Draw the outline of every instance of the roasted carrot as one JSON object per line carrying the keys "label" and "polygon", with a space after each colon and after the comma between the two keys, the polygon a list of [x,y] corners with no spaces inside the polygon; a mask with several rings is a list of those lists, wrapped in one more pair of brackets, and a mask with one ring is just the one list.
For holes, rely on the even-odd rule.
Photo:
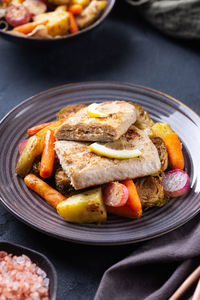
{"label": "roasted carrot", "polygon": [[137,189],[133,181],[134,180],[128,179],[130,180],[125,180],[120,183],[124,184],[127,188],[129,193],[128,200],[127,204],[137,216],[138,218],[142,216],[142,205],[138,194]]}
{"label": "roasted carrot", "polygon": [[83,8],[84,7],[80,4],[73,4],[68,7],[68,11],[71,12],[71,13],[77,15],[75,14],[80,14],[82,12]]}
{"label": "roasted carrot", "polygon": [[138,213],[134,212],[130,207],[128,204],[123,205],[125,206],[120,207],[116,207],[106,206],[106,210],[110,213],[116,215],[129,218],[136,219],[134,218],[139,218]]}
{"label": "roasted carrot", "polygon": [[21,33],[26,34],[30,33],[31,32],[39,25],[46,25],[48,22],[48,20],[45,20],[36,22],[31,22],[18,26],[16,26],[12,31]]}
{"label": "roasted carrot", "polygon": [[51,187],[46,183],[42,180],[33,174],[29,173],[24,179],[25,184],[31,189],[41,196],[44,199],[51,205],[56,208],[58,204],[67,199],[66,198],[65,196],[64,196],[56,190]]}
{"label": "roasted carrot", "polygon": [[69,10],[70,21],[70,25],[69,30],[70,33],[75,33],[79,31],[79,29],[74,16],[73,13],[72,14]]}
{"label": "roasted carrot", "polygon": [[165,135],[164,140],[168,153],[169,162],[173,170],[174,169],[179,169],[183,170],[184,168],[184,158],[180,141],[177,134],[174,132],[173,132]]}
{"label": "roasted carrot", "polygon": [[52,129],[50,130],[54,131],[67,119],[62,119],[57,121],[51,122],[51,123],[50,125],[44,128],[38,132],[37,131],[36,136],[40,137],[44,137],[44,133],[45,134],[47,130]]}
{"label": "roasted carrot", "polygon": [[35,135],[35,134],[44,128],[52,124],[53,123],[55,122],[47,122],[49,123],[45,123],[34,126],[28,129],[27,132],[28,135],[31,136]]}
{"label": "roasted carrot", "polygon": [[54,144],[55,140],[54,132],[50,129],[46,131],[44,138],[44,146],[42,154],[40,171],[40,175],[42,178],[46,178],[50,177],[53,171],[55,156]]}

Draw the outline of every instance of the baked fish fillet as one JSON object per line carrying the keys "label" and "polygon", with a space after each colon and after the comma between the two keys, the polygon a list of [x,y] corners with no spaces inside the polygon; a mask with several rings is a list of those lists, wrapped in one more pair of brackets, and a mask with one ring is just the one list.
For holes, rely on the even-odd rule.
{"label": "baked fish fillet", "polygon": [[135,158],[121,160],[108,158],[96,155],[96,154],[89,151],[89,143],[69,141],[55,141],[55,149],[63,170],[70,178],[72,186],[77,190],[92,186],[110,182],[116,180],[124,180],[128,178],[134,178],[146,176],[158,172],[161,167],[159,156],[155,146],[146,134],[134,126],[130,126],[132,127],[115,143],[119,145],[120,144],[129,149],[136,148],[142,152],[142,156]]}
{"label": "baked fish fillet", "polygon": [[95,117],[90,117],[87,112],[87,106],[81,109],[73,115],[66,120],[57,130],[55,134],[57,140],[87,141],[113,141],[119,139],[121,135],[125,133],[131,125],[135,123],[136,119],[136,110],[134,106],[124,101],[112,101],[108,102],[100,103],[99,108],[102,112],[106,110],[112,113],[108,116],[99,118]]}

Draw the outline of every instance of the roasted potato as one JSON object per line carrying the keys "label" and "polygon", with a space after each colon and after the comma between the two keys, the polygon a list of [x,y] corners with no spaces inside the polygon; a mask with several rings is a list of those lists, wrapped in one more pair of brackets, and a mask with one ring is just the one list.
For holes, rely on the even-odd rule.
{"label": "roasted potato", "polygon": [[56,11],[41,14],[34,17],[33,20],[36,21],[41,21],[48,20],[48,23],[45,25],[48,31],[48,34],[52,36],[53,37],[57,36],[61,36],[67,33],[68,30],[70,25],[70,19],[69,14],[67,11],[63,11],[55,10]]}
{"label": "roasted potato", "polygon": [[152,127],[152,133],[151,137],[153,138],[154,137],[159,137],[163,139],[164,141],[164,136],[165,138],[166,134],[174,132],[173,131],[171,127],[170,127],[168,123],[163,123],[157,122],[159,123],[155,123]]}
{"label": "roasted potato", "polygon": [[102,189],[100,188],[95,188],[97,189],[90,190],[70,197],[65,201],[61,202],[57,207],[57,211],[59,215],[65,219],[70,222],[80,223],[105,222],[107,218],[107,214],[102,195]]}
{"label": "roasted potato", "polygon": [[43,147],[43,139],[40,139],[42,138],[35,136],[31,136],[33,137],[30,137],[18,161],[16,169],[17,174],[22,177],[25,177],[31,169],[34,161],[36,157],[42,153]]}

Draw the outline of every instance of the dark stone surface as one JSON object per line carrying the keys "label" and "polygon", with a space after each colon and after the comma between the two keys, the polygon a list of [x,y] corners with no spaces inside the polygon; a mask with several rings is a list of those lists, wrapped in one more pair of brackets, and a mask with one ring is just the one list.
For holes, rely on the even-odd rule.
{"label": "dark stone surface", "polygon": [[[0,102],[1,106],[0,113],[1,118],[15,106],[26,98],[46,89],[72,82],[100,80],[114,80],[135,83],[153,88],[166,93],[180,100],[188,105],[198,113],[200,113],[200,69],[199,44],[190,42],[172,40],[156,31],[137,14],[135,9],[122,1],[117,1],[114,10],[104,23],[95,30],[87,34],[84,38],[56,48],[43,48],[25,47],[0,39]],[[71,299],[93,299],[102,275],[108,267],[130,254],[133,250],[141,244],[121,246],[103,247],[78,245],[69,243],[46,236],[30,228],[19,221],[0,206],[0,240],[6,240],[20,244],[42,252],[53,262],[58,274],[58,300]]]}

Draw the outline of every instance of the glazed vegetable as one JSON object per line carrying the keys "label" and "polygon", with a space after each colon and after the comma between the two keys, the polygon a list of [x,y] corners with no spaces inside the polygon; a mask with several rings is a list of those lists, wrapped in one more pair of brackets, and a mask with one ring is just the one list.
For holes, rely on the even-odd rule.
{"label": "glazed vegetable", "polygon": [[31,189],[41,196],[44,199],[51,205],[56,208],[58,205],[60,203],[65,200],[66,200],[66,197],[64,196],[56,190],[51,187],[46,183],[42,180],[33,174],[28,174],[24,179],[25,184]]}
{"label": "glazed vegetable", "polygon": [[94,0],[92,1],[91,1],[89,5],[84,8],[82,12],[76,17],[76,22],[79,28],[81,29],[86,27],[93,23],[95,21],[106,6],[107,4],[107,2],[102,0],[103,1]]}
{"label": "glazed vegetable", "polygon": [[151,137],[153,138],[154,137],[159,137],[163,139],[164,141],[164,136],[165,138],[166,134],[174,132],[173,131],[171,127],[170,127],[168,123],[163,123],[157,122],[159,123],[155,123],[152,127],[152,133]]}
{"label": "glazed vegetable", "polygon": [[58,214],[65,219],[70,222],[82,223],[101,222],[105,222],[107,218],[107,215],[105,206],[103,201],[102,192],[101,188],[95,188],[97,189],[90,190],[70,197],[66,200],[65,201],[58,204],[57,209]]}
{"label": "glazed vegetable", "polygon": [[44,21],[38,22],[30,22],[23,25],[18,26],[13,29],[13,32],[23,33],[24,34],[28,34],[32,32],[37,26],[42,25],[44,25],[49,21],[45,20]]}
{"label": "glazed vegetable", "polygon": [[54,131],[55,133],[55,131],[64,121],[64,119],[60,120],[53,122],[49,125],[45,127],[41,130],[36,133],[36,136],[40,137],[44,137],[44,133],[45,134],[48,129],[49,131],[49,129]]}
{"label": "glazed vegetable", "polygon": [[174,169],[176,170],[169,171],[165,173],[163,178],[162,181],[163,188],[166,195],[172,197],[177,197],[181,196],[186,193],[189,187],[190,182],[189,177],[187,173],[179,169]]}
{"label": "glazed vegetable", "polygon": [[104,195],[103,199],[105,204],[108,206],[117,207],[124,206],[126,203],[128,199],[128,190],[126,186],[118,182],[110,182],[106,187],[103,194],[105,194]]}
{"label": "glazed vegetable", "polygon": [[169,160],[170,165],[172,169],[184,169],[184,158],[180,141],[177,134],[174,132],[170,133],[169,133],[164,137],[164,141],[167,148]]}
{"label": "glazed vegetable", "polygon": [[87,106],[86,104],[80,104],[78,105],[68,105],[60,110],[57,114],[57,120],[60,120],[68,117],[73,115],[73,114],[77,112],[81,109]]}
{"label": "glazed vegetable", "polygon": [[145,176],[147,177],[138,178],[135,180],[135,184],[143,207],[147,208],[155,206],[159,206],[160,207],[164,205],[168,202],[169,199],[165,196],[162,184],[158,178],[151,176]]}
{"label": "glazed vegetable", "polygon": [[79,31],[79,29],[74,16],[72,12],[69,11],[70,22],[69,31],[71,33],[75,33]]}
{"label": "glazed vegetable", "polygon": [[19,146],[19,154],[21,155],[24,149],[26,144],[27,144],[28,140],[29,139],[26,139],[22,141]]}
{"label": "glazed vegetable", "polygon": [[68,7],[68,12],[69,10],[72,14],[77,15],[75,14],[80,14],[82,12],[83,8],[84,7],[80,4],[73,4]]}
{"label": "glazed vegetable", "polygon": [[48,22],[46,25],[47,31],[48,29],[48,34],[53,37],[57,36],[61,36],[67,33],[68,30],[70,25],[70,15],[68,12],[64,11],[52,11],[54,12],[50,12],[38,15],[33,18],[34,21],[43,21],[47,20]]}
{"label": "glazed vegetable", "polygon": [[43,139],[40,138],[36,136],[34,136],[29,138],[21,155],[18,161],[16,169],[17,174],[22,177],[26,176],[30,170],[32,166],[33,162],[36,157],[42,153],[43,147]]}
{"label": "glazed vegetable", "polygon": [[30,13],[32,17],[36,15],[42,14],[42,13],[46,12],[47,8],[47,6],[45,2],[40,0],[25,0],[23,3],[23,5],[27,8]]}
{"label": "glazed vegetable", "polygon": [[135,185],[132,180],[126,180],[121,182],[127,187],[129,193],[128,200],[124,206],[118,207],[106,206],[106,208],[108,212],[113,214],[116,215],[129,218],[138,218],[142,216],[142,207],[140,199]]}
{"label": "glazed vegetable", "polygon": [[78,4],[83,6],[84,7],[88,6],[90,2],[90,0],[71,0],[70,3],[73,4]]}
{"label": "glazed vegetable", "polygon": [[55,138],[53,131],[49,129],[49,130],[46,131],[44,138],[44,146],[42,154],[40,171],[40,175],[42,178],[46,178],[50,177],[53,171],[54,164],[55,154],[54,146]]}
{"label": "glazed vegetable", "polygon": [[8,23],[12,26],[14,27],[25,24],[29,22],[31,18],[31,15],[29,11],[26,7],[21,4],[13,4],[6,9],[5,14],[5,18]]}
{"label": "glazed vegetable", "polygon": [[137,127],[142,130],[149,129],[153,126],[154,122],[153,121],[149,116],[149,115],[145,109],[140,105],[136,103],[133,102],[130,104],[134,105],[135,109],[136,109],[137,119],[135,123],[133,124]]}
{"label": "glazed vegetable", "polygon": [[68,177],[62,169],[57,169],[55,173],[55,181],[56,189],[62,193],[62,194],[67,195],[72,194],[70,193],[75,193],[75,191],[71,184],[70,178]]}
{"label": "glazed vegetable", "polygon": [[154,144],[156,147],[158,151],[159,156],[161,163],[161,170],[164,171],[167,169],[168,165],[168,154],[164,141],[159,137],[155,137],[151,139]]}
{"label": "glazed vegetable", "polygon": [[142,215],[142,207],[139,195],[138,194],[137,189],[133,181],[133,180],[129,179],[131,180],[126,180],[122,181],[122,185],[123,184],[127,187],[129,195],[128,198],[128,204],[129,204],[131,208],[138,217],[141,217]]}
{"label": "glazed vegetable", "polygon": [[46,128],[48,126],[53,124],[55,122],[47,122],[49,123],[45,123],[37,125],[28,129],[27,132],[28,135],[31,136],[35,135],[35,134],[44,128]]}

